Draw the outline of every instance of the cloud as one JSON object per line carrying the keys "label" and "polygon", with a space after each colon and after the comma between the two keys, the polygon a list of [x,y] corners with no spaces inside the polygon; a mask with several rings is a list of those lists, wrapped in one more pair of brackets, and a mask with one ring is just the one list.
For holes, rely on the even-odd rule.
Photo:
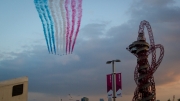
{"label": "cloud", "polygon": [[[29,92],[31,92],[30,96],[34,97],[35,95],[39,96],[39,101],[43,99],[44,96],[59,98],[56,96],[60,96],[68,100],[67,94],[72,94],[72,96],[80,95],[82,96],[96,97],[100,96],[105,97],[106,95],[106,74],[110,74],[112,70],[111,65],[105,64],[107,60],[119,59],[122,61],[119,63],[115,63],[116,71],[118,72],[122,72],[123,90],[123,96],[122,100],[126,100],[132,98],[134,90],[136,86],[134,80],[134,69],[136,65],[136,57],[134,56],[126,50],[126,47],[137,39],[139,25],[141,20],[146,20],[150,22],[154,35],[155,43],[163,45],[165,49],[165,53],[164,58],[160,66],[154,74],[157,90],[161,90],[160,86],[166,87],[172,82],[178,83],[179,74],[178,71],[180,71],[179,65],[180,58],[178,54],[180,49],[179,45],[180,31],[180,14],[179,12],[180,8],[175,6],[168,6],[169,4],[173,4],[174,0],[161,0],[157,1],[153,0],[148,0],[144,1],[137,1],[133,4],[129,10],[131,17],[127,22],[123,24],[118,26],[114,26],[107,31],[106,30],[107,23],[96,23],[88,24],[81,29],[75,47],[73,54],[61,56],[49,54],[45,46],[38,45],[32,46],[31,50],[25,50],[20,53],[5,53],[0,54],[3,58],[0,62],[0,80],[4,80],[18,77],[23,76],[29,76]],[[149,41],[147,31],[146,33],[147,41]],[[13,56],[15,58],[10,58]],[[6,57],[11,57],[9,58],[4,58]],[[157,55],[158,57],[158,50]]]}
{"label": "cloud", "polygon": [[159,6],[165,6],[175,3],[175,1],[173,0],[157,0],[159,1],[155,0],[140,0],[140,2],[148,5]]}
{"label": "cloud", "polygon": [[[0,76],[0,80],[3,80],[23,76],[29,76],[29,92],[39,93],[45,96],[46,95],[53,96],[55,97],[60,96],[67,99],[67,94],[71,93],[72,95],[93,96],[103,95],[106,96],[106,76],[104,75],[111,73],[111,65],[107,65],[105,61],[116,59],[120,59],[122,62],[115,64],[117,72],[122,72],[123,78],[123,94],[128,97],[133,95],[134,90],[136,86],[133,77],[134,69],[136,65],[136,58],[130,53],[126,50],[127,46],[136,40],[137,36],[139,21],[133,21],[135,22],[123,24],[119,26],[112,27],[107,33],[104,33],[105,27],[95,28],[93,32],[94,35],[102,35],[109,36],[103,38],[97,37],[93,38],[92,36],[90,40],[84,40],[83,37],[79,37],[73,54],[69,55],[60,56],[48,54],[47,50],[45,46],[34,46],[33,50],[28,51],[24,51],[20,53],[9,53],[10,57],[12,55],[16,57],[11,59],[5,59],[0,62],[0,69],[1,67]],[[165,48],[165,56],[160,66],[154,76],[157,86],[163,85],[177,80],[177,76],[179,76],[178,70],[179,70],[178,66],[179,56],[176,55],[178,52],[179,47],[175,47],[170,44],[175,44],[173,39],[169,41],[165,39],[170,39],[176,37],[170,35],[167,32],[161,31],[157,28],[153,26],[154,24],[152,22],[152,27],[156,31],[160,31],[159,35],[155,34],[154,33],[155,39],[159,39],[158,43],[163,44]],[[89,25],[88,24],[82,32],[81,32],[85,37],[87,33],[91,34],[89,29],[87,29]],[[164,36],[164,38],[159,38],[166,33],[169,36]],[[99,29],[102,29],[101,33],[100,34]],[[178,34],[174,33],[175,34],[177,39]],[[174,31],[178,33],[178,29]],[[168,74],[170,70],[172,74]],[[178,40],[175,41],[179,42]]]}
{"label": "cloud", "polygon": [[176,2],[173,0],[139,0],[141,1],[137,0],[135,0],[133,4],[128,11],[131,16],[132,20],[133,20],[133,19],[137,21],[140,20],[144,19],[150,21],[152,23],[163,23],[163,24],[168,22],[169,23],[179,23],[180,19],[180,7],[178,6],[168,6],[168,4],[173,4]]}
{"label": "cloud", "polygon": [[[120,57],[126,57],[125,54],[128,53],[125,49],[127,45],[123,45],[123,49],[121,49],[121,43],[118,46],[119,40],[112,38],[106,37],[104,38],[93,38],[90,40],[84,40],[80,38],[76,45],[76,48],[73,54],[69,55],[62,56],[52,55],[48,54],[47,50],[45,46],[34,46],[32,50],[28,51],[24,51],[20,53],[9,53],[9,55],[13,55],[16,57],[9,60],[5,59],[5,60],[0,61],[0,67],[2,71],[0,71],[0,80],[4,80],[16,77],[25,76],[29,76],[29,92],[33,92],[46,94],[55,95],[65,96],[70,93],[91,96],[106,94],[106,74],[111,73],[111,65],[105,65],[106,61],[114,59],[124,59]],[[118,72],[123,71],[124,75],[126,74],[128,78],[132,79],[133,82],[133,73],[129,73],[130,71],[133,72],[133,70],[127,71],[128,70],[124,68],[118,69],[123,64],[119,63],[114,64],[117,68]],[[99,29],[106,30],[101,28],[103,26],[99,26],[101,27],[93,29],[93,34],[105,35],[105,33],[99,33]],[[89,32],[89,29],[84,31],[82,34],[86,34],[86,32]],[[130,82],[127,78],[123,78],[124,81]],[[132,94],[127,91],[124,91],[125,94]],[[129,63],[124,61],[126,60],[121,60],[125,62],[127,67]],[[120,56],[119,52],[120,53],[124,54]],[[124,87],[128,88],[125,84]],[[10,73],[11,75],[6,76]],[[108,36],[110,34],[110,33],[106,35]]]}

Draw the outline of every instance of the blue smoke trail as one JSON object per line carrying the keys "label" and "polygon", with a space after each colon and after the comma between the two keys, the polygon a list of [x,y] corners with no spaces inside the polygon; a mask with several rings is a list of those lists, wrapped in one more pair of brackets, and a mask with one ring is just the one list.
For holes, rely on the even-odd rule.
{"label": "blue smoke trail", "polygon": [[51,52],[52,54],[52,48],[51,37],[51,33],[49,27],[49,25],[50,27],[49,22],[46,15],[45,6],[44,8],[45,4],[42,0],[37,0],[41,2],[41,9],[43,12],[44,17],[47,23],[47,28],[49,39],[50,46],[49,44]]}
{"label": "blue smoke trail", "polygon": [[42,16],[42,11],[41,13],[39,2],[38,1],[40,0],[34,0],[34,2],[36,9],[37,10],[42,23],[44,34],[47,46],[49,54],[50,53],[48,40],[47,37],[47,35],[45,23],[43,19],[43,15],[45,18],[44,13]]}
{"label": "blue smoke trail", "polygon": [[44,0],[46,12],[47,12],[48,16],[51,26],[50,26],[52,34],[52,38],[54,50],[54,51],[56,55],[56,50],[54,36],[54,30],[52,18],[50,14],[50,11],[48,7],[48,0]]}

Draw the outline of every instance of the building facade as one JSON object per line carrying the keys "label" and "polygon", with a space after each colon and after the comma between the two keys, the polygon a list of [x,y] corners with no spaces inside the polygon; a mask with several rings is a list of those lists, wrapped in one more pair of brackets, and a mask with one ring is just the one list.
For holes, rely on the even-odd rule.
{"label": "building facade", "polygon": [[27,101],[28,95],[28,78],[26,77],[21,77],[23,78],[18,78],[10,80],[0,82],[0,101]]}

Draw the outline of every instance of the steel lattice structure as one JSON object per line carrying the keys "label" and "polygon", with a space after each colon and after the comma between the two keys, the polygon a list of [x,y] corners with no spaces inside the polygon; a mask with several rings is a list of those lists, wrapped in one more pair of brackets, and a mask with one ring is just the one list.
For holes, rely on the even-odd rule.
{"label": "steel lattice structure", "polygon": [[[137,86],[135,91],[134,94],[132,101],[155,101],[156,99],[156,92],[154,79],[153,74],[159,66],[163,58],[164,54],[164,47],[160,44],[155,45],[153,34],[151,27],[149,23],[149,22],[144,20],[143,22],[142,20],[139,26],[139,29],[137,41],[135,41],[127,47],[128,52],[129,51],[137,57],[137,64],[135,68],[134,75],[134,79],[136,83]],[[146,27],[148,32],[150,43],[150,44],[146,42],[146,39],[144,35],[144,27]],[[156,60],[156,49],[159,48],[160,50],[160,54],[158,60]],[[152,60],[150,64],[148,60],[148,55],[152,54]]]}

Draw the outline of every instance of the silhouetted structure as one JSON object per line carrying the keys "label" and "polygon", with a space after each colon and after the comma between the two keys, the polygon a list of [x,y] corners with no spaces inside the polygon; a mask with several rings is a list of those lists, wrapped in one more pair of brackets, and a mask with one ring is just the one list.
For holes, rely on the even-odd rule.
{"label": "silhouetted structure", "polygon": [[81,98],[81,101],[89,101],[89,98],[85,97]]}
{"label": "silhouetted structure", "polygon": [[[131,43],[127,49],[129,51],[137,57],[137,64],[134,73],[134,79],[137,85],[137,87],[134,93],[133,101],[156,101],[156,97],[155,84],[153,74],[156,70],[160,64],[163,58],[164,54],[164,49],[162,45],[161,44],[155,45],[152,31],[151,27],[148,21],[143,20],[145,21],[141,21],[139,28],[138,37],[136,42],[135,40],[132,44]],[[144,27],[145,25],[148,31],[150,42],[150,46],[146,41],[146,39],[144,35]],[[156,62],[156,49],[159,48],[160,48],[160,55],[158,60]],[[152,54],[152,60],[151,65],[148,61],[148,55],[151,54]]]}
{"label": "silhouetted structure", "polygon": [[108,98],[108,101],[112,101],[112,99],[110,98]]}
{"label": "silhouetted structure", "polygon": [[101,98],[99,101],[103,101],[105,100]]}

